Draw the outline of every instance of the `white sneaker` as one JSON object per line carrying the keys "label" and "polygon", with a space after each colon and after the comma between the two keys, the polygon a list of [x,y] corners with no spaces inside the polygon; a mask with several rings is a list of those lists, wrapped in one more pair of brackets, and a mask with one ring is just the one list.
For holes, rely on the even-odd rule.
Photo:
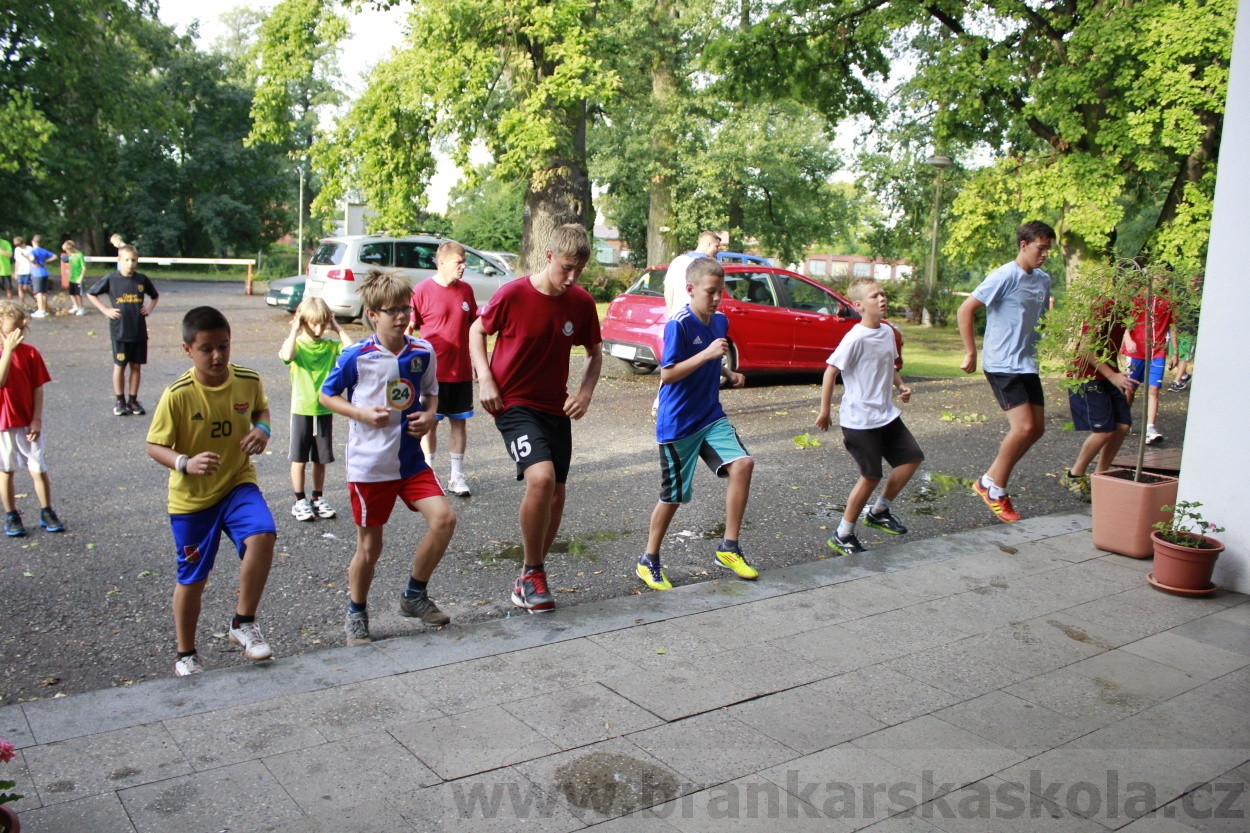
{"label": "white sneaker", "polygon": [[232,627],[229,630],[229,640],[240,646],[245,657],[254,661],[266,660],[271,659],[273,655],[270,647],[263,637],[259,628],[255,622],[248,622],[240,625],[237,629]]}
{"label": "white sneaker", "polygon": [[297,521],[310,521],[314,519],[314,511],[307,498],[297,500],[290,511]]}
{"label": "white sneaker", "polygon": [[1146,434],[1146,445],[1153,445],[1160,442],[1165,438],[1162,434],[1152,427],[1148,427]]}
{"label": "white sneaker", "polygon": [[175,668],[175,672],[176,676],[187,676],[202,673],[205,669],[197,654],[193,654],[185,657],[181,657],[176,661]]}
{"label": "white sneaker", "polygon": [[48,317],[48,312],[45,310],[41,310],[37,309],[31,313],[31,318],[44,318]]}
{"label": "white sneaker", "polygon": [[323,519],[328,519],[336,517],[337,513],[332,507],[330,507],[323,497],[312,498],[310,503],[311,509],[315,512],[317,516]]}
{"label": "white sneaker", "polygon": [[78,307],[73,314],[78,316],[82,316],[86,314],[86,310],[82,307]]}
{"label": "white sneaker", "polygon": [[448,490],[451,494],[459,496],[470,496],[471,492],[463,475],[463,474],[450,478],[448,486]]}

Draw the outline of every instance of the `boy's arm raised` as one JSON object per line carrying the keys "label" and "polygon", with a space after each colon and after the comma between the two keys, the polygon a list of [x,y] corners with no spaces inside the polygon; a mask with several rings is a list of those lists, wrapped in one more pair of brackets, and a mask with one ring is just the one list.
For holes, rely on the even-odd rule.
{"label": "boy's arm raised", "polygon": [[831,400],[839,368],[827,364],[822,383],[820,406],[820,412],[816,421],[816,427],[823,431],[827,431],[831,423]]}
{"label": "boy's arm raised", "polygon": [[487,351],[487,334],[480,318],[470,326],[469,337],[469,347],[472,363],[478,379],[479,387],[479,399],[484,409],[493,414],[498,414],[502,409],[502,400],[496,383],[490,370]]}
{"label": "boy's arm raised", "polygon": [[297,313],[293,318],[292,325],[290,330],[279,351],[279,357],[285,364],[293,361],[296,342],[302,326],[302,321],[301,316]]}

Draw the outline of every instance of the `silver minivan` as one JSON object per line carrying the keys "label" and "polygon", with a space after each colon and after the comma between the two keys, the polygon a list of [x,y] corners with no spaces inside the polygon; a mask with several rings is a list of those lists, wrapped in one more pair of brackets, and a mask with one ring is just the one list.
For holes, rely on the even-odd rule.
{"label": "silver minivan", "polygon": [[[358,287],[370,268],[398,268],[415,284],[434,274],[436,270],[435,254],[438,247],[446,239],[431,235],[395,236],[373,234],[325,238],[309,263],[305,297],[322,298],[335,316],[343,320],[353,320],[361,317],[363,313]],[[465,246],[466,268],[462,279],[472,288],[478,307],[485,305],[499,288],[515,276],[474,249]]]}

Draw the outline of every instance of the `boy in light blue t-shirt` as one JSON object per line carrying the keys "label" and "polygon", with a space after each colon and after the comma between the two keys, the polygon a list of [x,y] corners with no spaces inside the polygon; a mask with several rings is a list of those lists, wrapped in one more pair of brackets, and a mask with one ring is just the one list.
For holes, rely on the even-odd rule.
{"label": "boy in light blue t-shirt", "polygon": [[693,499],[692,480],[700,457],[718,476],[729,479],[724,539],[716,552],[717,563],[749,581],[758,577],[758,571],[748,564],[737,542],[749,492],[754,463],[718,402],[721,376],[738,388],[746,382],[743,376],[724,367],[721,360],[728,353],[728,319],[716,311],[724,294],[724,270],[713,258],[699,258],[690,263],[685,276],[691,303],[672,316],[665,327],[656,431],[661,461],[661,495],[651,517],[647,549],[638,561],[636,573],[651,589],[666,590],[672,587],[662,568],[659,553],[663,538],[679,506]]}
{"label": "boy in light blue t-shirt", "polygon": [[1005,488],[1015,465],[1044,432],[1044,396],[1034,349],[1039,337],[1036,326],[1050,299],[1050,276],[1040,269],[1057,237],[1053,228],[1042,221],[1029,221],[1017,229],[1017,258],[993,271],[960,306],[956,320],[967,353],[961,367],[969,375],[977,369],[974,318],[977,309],[986,308],[983,371],[1002,410],[1007,414],[1009,429],[989,470],[974,482],[973,489],[1002,522],[1020,521]]}

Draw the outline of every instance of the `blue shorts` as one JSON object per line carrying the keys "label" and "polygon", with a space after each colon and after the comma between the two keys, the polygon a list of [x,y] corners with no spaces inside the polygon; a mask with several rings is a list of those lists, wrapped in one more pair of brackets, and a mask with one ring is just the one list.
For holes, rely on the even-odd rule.
{"label": "blue shorts", "polygon": [[698,460],[702,458],[718,477],[728,477],[727,466],[736,460],[750,456],[727,418],[723,417],[688,437],[668,443],[659,444],[662,479],[660,501],[669,504],[689,503],[693,496],[693,479]]}
{"label": "blue shorts", "polygon": [[30,273],[22,274],[17,276],[19,285],[26,287],[30,287],[32,284],[32,279]]}
{"label": "blue shorts", "polygon": [[[1151,365],[1149,386],[1158,388],[1162,386],[1166,364],[1165,356],[1152,359]],[[1129,358],[1129,375],[1131,379],[1139,384],[1143,382],[1145,360],[1141,359]]]}
{"label": "blue shorts", "polygon": [[276,524],[257,484],[247,483],[235,488],[216,505],[194,513],[170,515],[178,565],[177,582],[184,585],[196,583],[206,579],[214,564],[222,531],[226,533],[234,544],[241,560],[245,551],[245,540],[254,535],[267,533],[276,535]]}
{"label": "blue shorts", "polygon": [[1131,409],[1124,394],[1112,383],[1104,379],[1085,381],[1080,388],[1069,392],[1069,404],[1075,430],[1083,432],[1100,433],[1108,433],[1114,431],[1118,425],[1132,426]]}

